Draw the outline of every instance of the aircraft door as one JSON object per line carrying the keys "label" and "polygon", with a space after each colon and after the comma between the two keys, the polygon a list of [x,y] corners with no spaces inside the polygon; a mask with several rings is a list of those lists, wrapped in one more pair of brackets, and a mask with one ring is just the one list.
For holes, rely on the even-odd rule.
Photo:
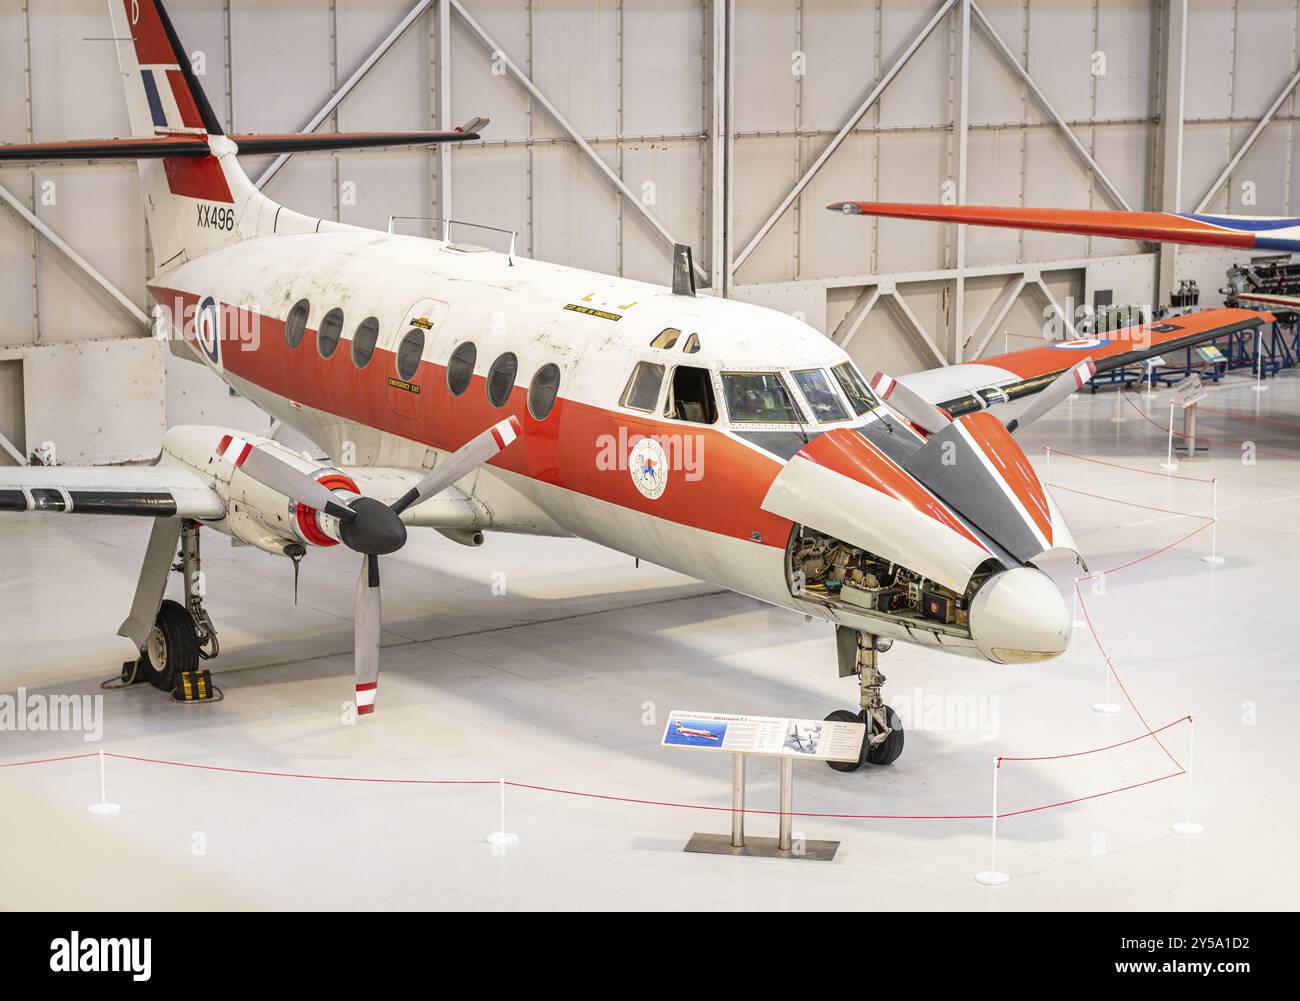
{"label": "aircraft door", "polygon": [[435,299],[422,299],[408,309],[394,335],[392,360],[386,380],[385,395],[391,410],[401,417],[418,422],[425,410],[424,395],[430,391],[433,381],[429,376],[430,364],[426,359],[430,357],[434,338],[446,315],[448,305]]}

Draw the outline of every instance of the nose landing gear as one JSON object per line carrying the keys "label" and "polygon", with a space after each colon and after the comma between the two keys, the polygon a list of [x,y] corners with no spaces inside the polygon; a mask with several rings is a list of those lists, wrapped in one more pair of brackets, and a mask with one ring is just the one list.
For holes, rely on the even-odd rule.
{"label": "nose landing gear", "polygon": [[860,722],[866,724],[867,732],[859,759],[855,762],[827,762],[836,771],[856,771],[864,764],[889,765],[901,755],[904,744],[904,731],[896,712],[884,704],[881,690],[886,679],[878,668],[879,654],[889,649],[891,641],[839,624],[836,633],[840,677],[857,675],[859,679],[861,708],[857,713],[847,710],[836,710],[826,717],[827,722]]}

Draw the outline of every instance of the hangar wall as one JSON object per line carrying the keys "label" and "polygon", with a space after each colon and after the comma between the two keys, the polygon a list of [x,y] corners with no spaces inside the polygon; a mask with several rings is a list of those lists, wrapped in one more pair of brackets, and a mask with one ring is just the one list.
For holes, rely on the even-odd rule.
{"label": "hangar wall", "polygon": [[[667,233],[693,246],[704,273],[730,294],[797,313],[844,344],[863,366],[899,372],[1026,345],[1049,312],[1108,288],[1117,302],[1155,300],[1158,256],[1135,242],[1034,234],[840,218],[822,207],[841,198],[1284,213],[1296,211],[1297,0],[875,0],[169,0],[168,6],[219,117],[238,132],[300,131],[341,88],[347,93],[320,127],[357,130],[449,127],[480,114],[492,117],[483,143],[441,151],[386,151],[294,158],[265,183],[269,195],[305,211],[384,229],[393,214],[401,231],[430,233],[439,215],[515,231],[521,254],[664,282],[670,269]],[[112,461],[151,454],[166,422],[221,419],[257,430],[266,419],[197,368],[169,359],[159,344],[117,343],[147,337],[144,280],[152,264],[134,168],[131,164],[0,169],[0,419],[20,454],[57,433],[62,461]],[[0,142],[117,136],[127,130],[104,0],[0,0]],[[1223,263],[1202,252],[1186,258],[1184,273],[1213,276]],[[464,228],[461,237],[505,249],[507,234]],[[124,386],[162,394],[143,406]],[[256,179],[272,165],[249,157],[245,166]],[[348,81],[379,49],[384,52],[352,87]]]}

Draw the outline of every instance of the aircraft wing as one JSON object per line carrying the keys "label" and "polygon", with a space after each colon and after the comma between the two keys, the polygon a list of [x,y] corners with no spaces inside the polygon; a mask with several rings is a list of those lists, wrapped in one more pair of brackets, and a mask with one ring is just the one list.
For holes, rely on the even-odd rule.
{"label": "aircraft wing", "polygon": [[107,467],[23,466],[0,468],[0,512],[22,512],[35,511],[153,517],[181,517],[199,519],[218,519],[226,516],[225,504],[215,490],[196,474],[175,466],[127,466]]}
{"label": "aircraft wing", "polygon": [[[179,517],[206,520],[222,519],[226,513],[225,501],[206,480],[187,469],[171,465],[92,467],[54,466],[0,467],[0,513],[34,511],[148,517]],[[456,528],[487,524],[491,516],[485,507],[454,485],[436,496],[403,512],[403,522],[413,527]],[[405,468],[350,467],[347,471],[365,495],[389,505],[419,483],[424,472]]]}
{"label": "aircraft wing", "polygon": [[1288,252],[1300,251],[1300,218],[1251,216],[1225,216],[1139,211],[1080,210],[1015,207],[846,201],[827,205],[828,210],[849,215],[867,215],[1006,228],[1015,228],[1170,243]]}
{"label": "aircraft wing", "polygon": [[955,417],[1029,397],[1046,389],[1059,375],[1089,356],[1100,373],[1131,365],[1156,355],[1197,345],[1237,331],[1252,330],[1273,319],[1269,314],[1243,309],[1218,308],[1126,328],[1100,336],[1048,342],[1034,348],[898,377],[900,382]]}

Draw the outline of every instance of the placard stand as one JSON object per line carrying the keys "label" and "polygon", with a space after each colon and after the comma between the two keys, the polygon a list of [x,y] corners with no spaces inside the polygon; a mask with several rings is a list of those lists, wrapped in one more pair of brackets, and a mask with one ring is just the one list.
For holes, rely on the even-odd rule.
{"label": "placard stand", "polygon": [[797,859],[820,861],[832,861],[840,844],[836,841],[793,839],[793,758],[786,756],[780,757],[780,809],[778,837],[746,837],[744,830],[745,790],[745,753],[733,753],[732,828],[731,834],[694,833],[684,848],[685,852],[751,857]]}

